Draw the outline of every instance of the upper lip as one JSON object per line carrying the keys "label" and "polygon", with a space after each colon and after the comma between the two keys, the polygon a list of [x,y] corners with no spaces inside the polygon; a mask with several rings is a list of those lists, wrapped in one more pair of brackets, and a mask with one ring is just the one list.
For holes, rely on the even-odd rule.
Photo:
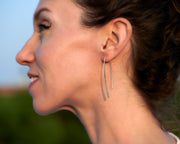
{"label": "upper lip", "polygon": [[38,75],[30,73],[27,74],[30,79],[33,77],[40,77]]}

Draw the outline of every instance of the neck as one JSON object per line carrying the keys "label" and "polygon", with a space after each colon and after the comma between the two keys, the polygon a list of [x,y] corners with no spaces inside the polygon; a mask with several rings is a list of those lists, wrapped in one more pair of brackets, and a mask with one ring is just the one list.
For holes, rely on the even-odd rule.
{"label": "neck", "polygon": [[[108,87],[110,98],[106,97],[105,89],[101,89],[106,87],[102,83],[103,75],[99,82],[93,83],[91,88],[87,89],[91,91],[86,92],[87,88],[82,89],[82,91],[77,95],[80,96],[79,102],[74,105],[75,110],[77,115],[84,125],[86,129],[93,144],[107,144],[111,143],[126,144],[159,144],[161,143],[166,144],[170,144],[174,143],[173,139],[161,129],[158,122],[151,112],[143,99],[134,87],[130,79],[126,74],[127,71],[118,71],[123,69],[119,67],[119,63],[113,63],[114,68],[113,73],[115,79],[114,82],[114,86],[113,90],[108,84]],[[110,69],[107,65],[107,82],[111,81],[110,73]],[[82,97],[80,95],[86,96],[86,101],[82,103],[81,100]]]}
{"label": "neck", "polygon": [[136,91],[129,87],[129,85],[124,82],[122,86],[124,90],[116,88],[117,84],[116,83],[114,88],[116,91],[110,90],[110,98],[105,100],[97,95],[97,99],[93,101],[88,106],[86,103],[86,108],[84,107],[77,109],[78,115],[80,119],[86,128],[91,140],[93,144],[107,144],[111,143],[130,144],[145,144],[143,143],[150,144],[160,144],[158,143],[168,144],[172,143],[171,139],[167,135],[160,127],[157,121],[149,110],[144,102]]}

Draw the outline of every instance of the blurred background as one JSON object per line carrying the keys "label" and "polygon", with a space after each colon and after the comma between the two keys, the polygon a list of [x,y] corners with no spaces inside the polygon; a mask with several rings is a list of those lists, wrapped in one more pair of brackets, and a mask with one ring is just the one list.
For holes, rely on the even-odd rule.
{"label": "blurred background", "polygon": [[[20,0],[0,0],[0,16],[1,20],[0,25],[1,26],[0,31],[0,144],[37,144],[41,143],[46,144],[86,144],[91,143],[84,128],[80,122],[72,113],[65,111],[58,112],[47,116],[40,116],[35,113],[32,106],[32,99],[27,90],[27,86],[29,82],[27,75],[28,68],[20,65],[16,63],[15,58],[17,53],[23,46],[28,39],[33,33],[33,14],[36,7],[38,3],[38,0],[32,0],[28,1]],[[174,117],[168,117],[167,115],[163,118],[166,119],[167,128],[173,131],[176,135],[180,136],[180,125],[174,122],[175,118],[178,122],[180,119],[180,115],[176,112]],[[179,91],[175,99],[166,101],[161,105],[170,106],[174,106],[178,113],[180,110],[180,92]]]}

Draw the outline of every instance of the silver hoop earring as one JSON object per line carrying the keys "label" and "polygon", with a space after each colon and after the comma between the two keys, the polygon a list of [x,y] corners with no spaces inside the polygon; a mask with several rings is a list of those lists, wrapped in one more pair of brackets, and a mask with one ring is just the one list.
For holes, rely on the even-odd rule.
{"label": "silver hoop earring", "polygon": [[[110,98],[110,97],[107,86],[106,73],[105,67],[105,63],[106,57],[104,57],[104,79],[106,92],[108,98]],[[112,65],[110,61],[110,66],[112,79],[112,90],[113,88],[113,78]]]}

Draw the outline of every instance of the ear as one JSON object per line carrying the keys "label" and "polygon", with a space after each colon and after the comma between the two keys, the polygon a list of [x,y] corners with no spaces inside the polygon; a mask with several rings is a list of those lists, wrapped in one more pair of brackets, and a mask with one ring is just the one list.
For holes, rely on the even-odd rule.
{"label": "ear", "polygon": [[117,18],[115,19],[114,19],[105,25],[102,29],[103,32],[104,30],[103,38],[104,36],[103,42],[101,47],[102,57],[102,62],[104,59],[105,56],[106,58],[106,62],[110,61],[117,57],[121,52],[122,50],[126,48],[127,44],[131,41],[130,40],[132,33],[132,26],[130,22],[127,19],[123,18]]}

